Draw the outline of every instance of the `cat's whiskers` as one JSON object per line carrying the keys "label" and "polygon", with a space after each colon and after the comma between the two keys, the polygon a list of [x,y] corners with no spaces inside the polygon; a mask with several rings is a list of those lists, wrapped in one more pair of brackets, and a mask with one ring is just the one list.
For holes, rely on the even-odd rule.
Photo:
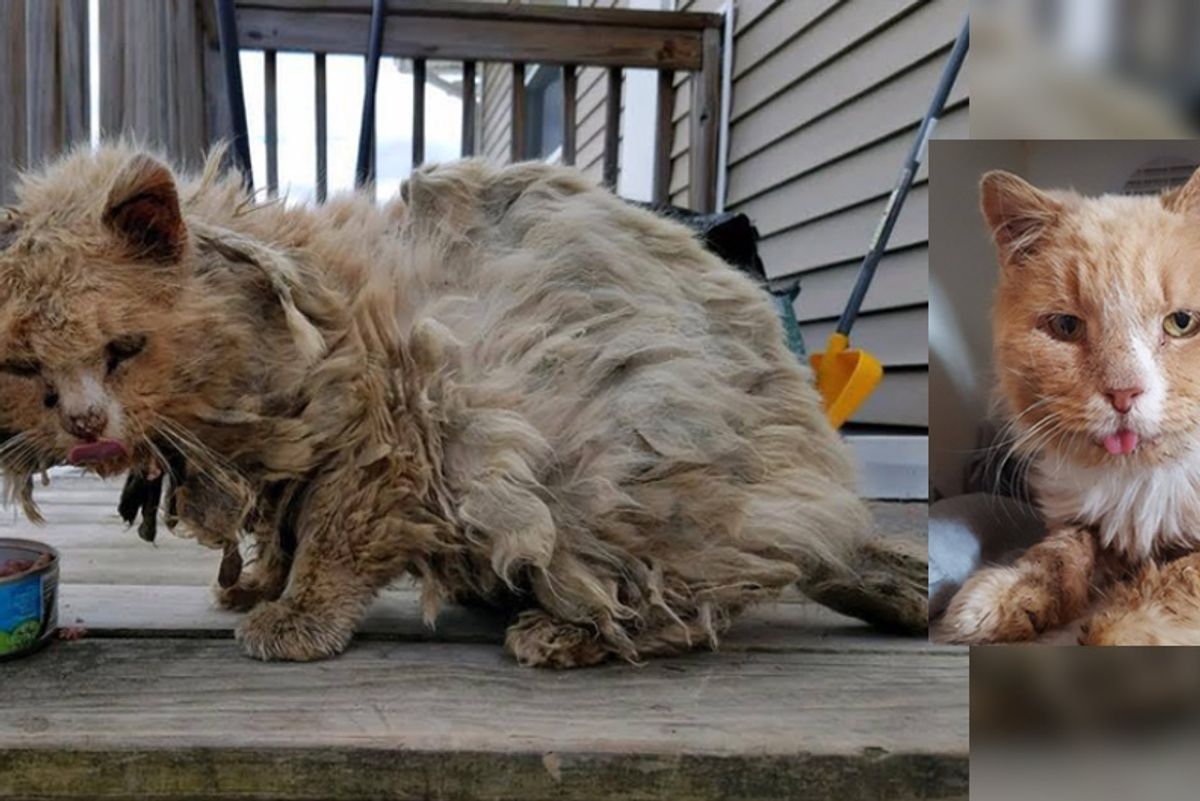
{"label": "cat's whiskers", "polygon": [[[1004,455],[994,469],[994,479],[993,494],[1000,494],[1005,467],[1014,456],[1020,454],[1028,457],[1034,454],[1051,441],[1051,438],[1064,428],[1062,420],[1056,413],[1051,412],[1028,428],[1018,431],[1016,438],[1010,441]],[[1026,481],[1033,459],[1027,458],[1018,463],[1017,479],[1019,488]],[[1029,407],[1010,423],[1008,427],[1015,429],[1016,420],[1043,402],[1038,402]]]}
{"label": "cat's whiskers", "polygon": [[229,462],[199,441],[184,428],[168,418],[157,414],[152,414],[152,419],[147,423],[157,434],[167,441],[204,475],[233,496],[240,497],[244,492],[244,483],[239,481],[240,474]]}

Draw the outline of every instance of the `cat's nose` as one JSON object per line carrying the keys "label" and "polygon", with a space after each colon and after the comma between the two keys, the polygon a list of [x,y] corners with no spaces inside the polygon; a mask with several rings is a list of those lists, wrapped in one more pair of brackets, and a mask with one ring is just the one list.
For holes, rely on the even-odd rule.
{"label": "cat's nose", "polygon": [[1133,388],[1114,389],[1110,389],[1105,392],[1106,397],[1112,406],[1118,413],[1125,414],[1131,410],[1135,399],[1142,394],[1144,390],[1140,387],[1131,387]]}
{"label": "cat's nose", "polygon": [[82,413],[64,414],[64,426],[70,434],[82,440],[91,441],[97,440],[107,427],[107,415],[104,409],[100,407],[93,407]]}

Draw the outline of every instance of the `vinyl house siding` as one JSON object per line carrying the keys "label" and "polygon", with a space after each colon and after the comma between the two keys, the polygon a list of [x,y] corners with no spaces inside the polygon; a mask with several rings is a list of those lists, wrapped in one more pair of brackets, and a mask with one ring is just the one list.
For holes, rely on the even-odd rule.
{"label": "vinyl house siding", "polygon": [[[860,263],[967,10],[966,0],[878,0],[850,2],[790,0],[748,0],[737,5],[729,145],[727,209],[748,214],[762,234],[761,253],[771,277],[800,274],[802,291],[795,308],[809,349],[823,348],[853,284]],[[910,193],[853,332],[853,342],[879,356],[885,367],[885,381],[853,418],[851,423],[903,428],[922,435],[928,428],[928,322],[927,171],[923,166]],[[676,96],[671,194],[676,204],[687,198],[688,93],[684,77]],[[956,82],[935,136],[952,138],[968,137],[968,63]],[[683,1],[681,10],[718,10],[720,2]]]}

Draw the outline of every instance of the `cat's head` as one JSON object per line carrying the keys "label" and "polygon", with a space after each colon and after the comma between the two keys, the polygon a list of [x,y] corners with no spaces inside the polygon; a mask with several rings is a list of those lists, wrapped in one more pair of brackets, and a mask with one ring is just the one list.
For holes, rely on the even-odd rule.
{"label": "cat's head", "polygon": [[113,147],[95,154],[77,153],[39,175],[26,178],[19,190],[20,201],[0,219],[0,404],[0,428],[13,434],[0,447],[0,462],[9,472],[26,473],[65,461],[87,465],[106,475],[127,468],[139,450],[147,449],[157,403],[171,391],[177,364],[187,359],[175,309],[189,273],[189,239],[172,170],[151,156]]}
{"label": "cat's head", "polygon": [[1079,465],[1161,463],[1200,447],[1200,171],[1184,188],[1163,197],[1110,196],[1086,197],[1070,191],[1041,191],[1009,172],[988,172],[981,181],[982,208],[998,250],[1000,277],[993,320],[997,379],[1013,426],[1007,443],[1027,453],[1053,453]]}

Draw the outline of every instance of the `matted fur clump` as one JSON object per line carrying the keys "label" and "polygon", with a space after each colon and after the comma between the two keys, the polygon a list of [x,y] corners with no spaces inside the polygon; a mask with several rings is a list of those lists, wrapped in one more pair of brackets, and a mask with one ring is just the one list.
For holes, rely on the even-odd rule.
{"label": "matted fur clump", "polygon": [[517,610],[506,644],[522,663],[563,667],[642,657],[716,642],[734,613],[795,583],[818,600],[883,626],[917,632],[925,627],[925,557],[869,537],[870,517],[855,493],[848,453],[825,420],[809,374],[784,347],[781,328],[760,289],[702,249],[687,229],[629,206],[571,170],[526,163],[501,170],[476,160],[422,169],[385,209],[350,195],[316,208],[254,203],[212,160],[200,178],[178,177],[158,160],[122,146],[73,154],[25,181],[0,241],[0,387],[12,400],[0,453],[17,496],[35,514],[27,479],[47,465],[70,461],[100,472],[170,473],[170,515],[206,545],[225,548],[249,531],[258,558],[217,592],[221,604],[250,612],[237,633],[248,653],[261,658],[314,659],[344,650],[375,593],[407,572],[421,579],[429,621],[445,600],[484,600]]}

